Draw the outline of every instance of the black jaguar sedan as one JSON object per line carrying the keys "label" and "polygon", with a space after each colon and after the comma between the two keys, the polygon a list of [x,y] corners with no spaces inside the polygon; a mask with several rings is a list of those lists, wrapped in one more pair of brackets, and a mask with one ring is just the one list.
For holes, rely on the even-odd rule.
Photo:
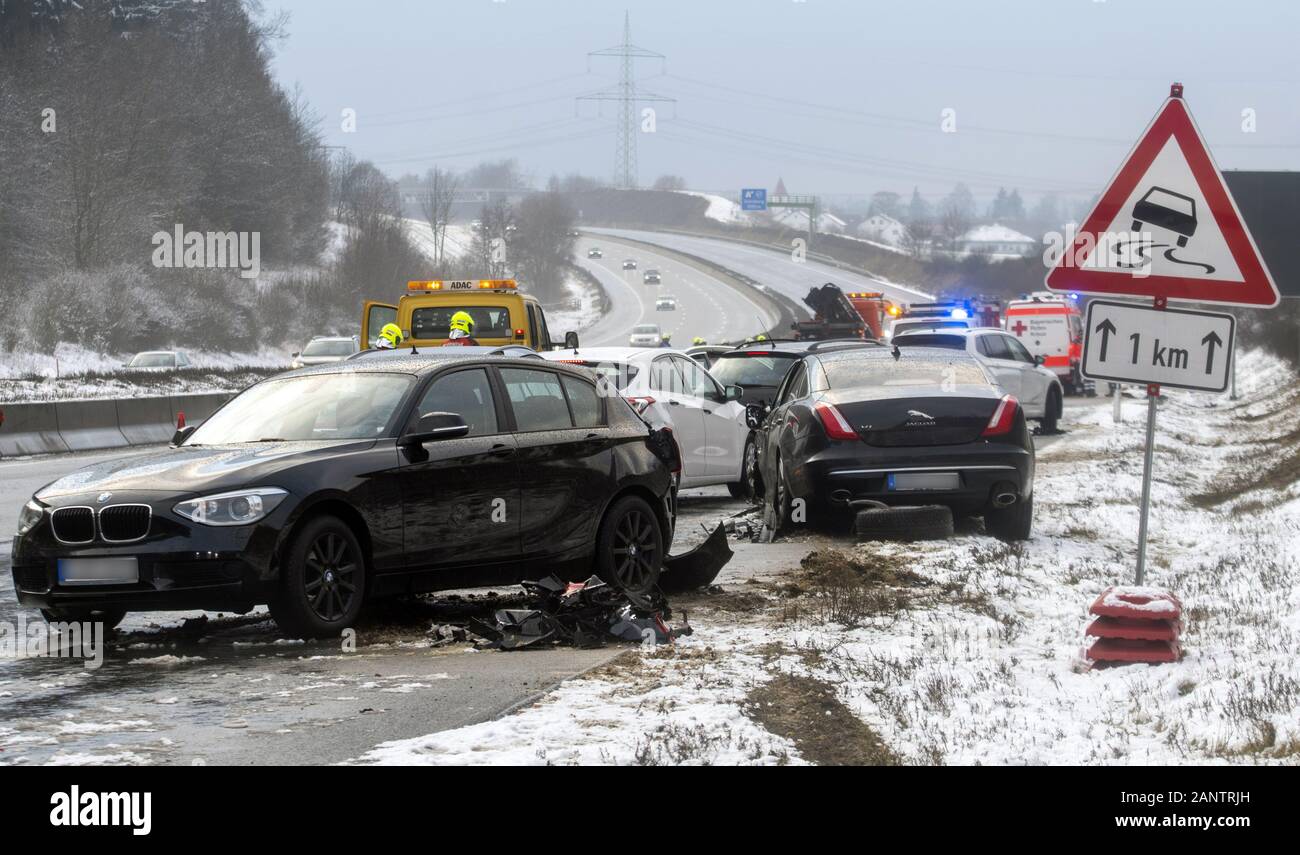
{"label": "black jaguar sedan", "polygon": [[611,584],[641,592],[655,585],[672,535],[672,441],[652,431],[621,398],[601,395],[589,374],[566,366],[497,357],[446,358],[432,355],[338,363],[295,371],[258,383],[232,399],[197,429],[180,433],[169,450],[79,469],[40,490],[24,508],[11,554],[19,603],[40,608],[48,619],[118,622],[127,611],[187,609],[246,611],[265,602],[285,632],[306,637],[336,634],[352,624],[366,598],[534,578],[543,569],[579,576],[594,571]]}
{"label": "black jaguar sedan", "polygon": [[987,531],[1005,539],[1026,539],[1031,531],[1033,508],[1034,449],[1024,414],[1013,396],[1003,395],[974,356],[937,348],[892,349],[880,347],[807,354],[792,365],[776,392],[774,402],[758,431],[759,468],[777,526],[799,520],[792,513],[797,500],[833,515],[870,503],[890,505],[944,504],[958,514],[983,515]]}

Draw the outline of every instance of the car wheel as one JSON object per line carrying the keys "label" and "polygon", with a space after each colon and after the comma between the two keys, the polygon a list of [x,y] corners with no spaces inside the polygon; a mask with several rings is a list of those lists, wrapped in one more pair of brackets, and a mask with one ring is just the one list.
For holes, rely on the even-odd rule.
{"label": "car wheel", "polygon": [[755,502],[759,501],[761,495],[757,488],[757,446],[755,440],[752,436],[747,440],[742,456],[742,466],[741,477],[739,481],[727,485],[730,495],[734,498]]}
{"label": "car wheel", "polygon": [[984,515],[985,528],[987,533],[1003,540],[1010,541],[1028,540],[1031,535],[1033,511],[1033,499],[1032,495],[1027,499],[1016,503],[1006,508],[989,508]]}
{"label": "car wheel", "polygon": [[625,496],[617,501],[607,512],[598,533],[596,558],[598,575],[608,584],[633,594],[644,594],[656,587],[661,572],[664,555],[662,534],[659,521],[648,504],[637,496]]}
{"label": "car wheel", "polygon": [[271,614],[284,632],[292,636],[307,638],[336,636],[355,621],[362,606],[366,585],[366,576],[364,556],[355,535],[348,526],[336,517],[321,516],[308,521],[294,537],[287,548],[282,566],[279,590],[270,603]]}
{"label": "car wheel", "polygon": [[772,486],[767,489],[767,502],[770,512],[771,521],[770,526],[775,533],[793,526],[793,517],[793,502],[792,495],[785,477],[783,460],[778,453]]}
{"label": "car wheel", "polygon": [[1041,432],[1045,434],[1054,434],[1058,432],[1059,419],[1062,414],[1062,401],[1060,393],[1054,385],[1049,390],[1045,406],[1044,417],[1040,422]]}
{"label": "car wheel", "polygon": [[861,511],[856,516],[854,525],[856,534],[861,538],[869,539],[926,540],[943,539],[951,536],[955,528],[951,509],[941,505],[907,506],[883,508],[873,508]]}
{"label": "car wheel", "polygon": [[111,630],[118,626],[127,614],[126,610],[111,608],[102,609],[82,608],[52,608],[39,610],[46,623],[97,623],[103,623],[106,630]]}

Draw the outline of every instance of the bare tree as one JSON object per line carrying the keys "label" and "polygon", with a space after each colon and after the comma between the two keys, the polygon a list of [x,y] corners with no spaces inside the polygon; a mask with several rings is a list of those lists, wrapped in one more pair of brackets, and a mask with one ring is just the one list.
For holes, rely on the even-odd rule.
{"label": "bare tree", "polygon": [[445,243],[447,227],[459,182],[455,175],[449,171],[434,167],[427,172],[422,182],[420,197],[421,209],[432,230],[435,254],[434,265],[441,265],[445,259]]}

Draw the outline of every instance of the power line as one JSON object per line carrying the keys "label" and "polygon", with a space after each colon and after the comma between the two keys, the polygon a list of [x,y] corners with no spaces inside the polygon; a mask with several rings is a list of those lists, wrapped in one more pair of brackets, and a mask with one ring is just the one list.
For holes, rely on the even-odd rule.
{"label": "power line", "polygon": [[634,189],[637,185],[637,102],[674,102],[675,99],[637,90],[634,74],[635,60],[639,58],[657,58],[664,61],[665,55],[631,44],[630,15],[625,12],[625,20],[623,42],[615,47],[590,52],[587,57],[609,56],[621,59],[620,81],[617,88],[579,96],[577,100],[613,101],[619,104],[619,118],[615,149],[615,187]]}

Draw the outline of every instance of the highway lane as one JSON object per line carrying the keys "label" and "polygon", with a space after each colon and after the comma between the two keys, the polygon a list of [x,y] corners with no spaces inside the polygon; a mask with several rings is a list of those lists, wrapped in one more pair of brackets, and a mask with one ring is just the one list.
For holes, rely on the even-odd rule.
{"label": "highway lane", "polygon": [[[598,277],[610,299],[610,312],[581,335],[582,342],[592,346],[626,345],[632,327],[639,323],[655,323],[671,335],[674,346],[688,347],[694,337],[699,336],[710,342],[739,341],[771,327],[777,317],[758,300],[745,296],[743,291],[694,265],[637,245],[585,235],[577,241],[575,253],[578,263]],[[678,300],[675,311],[656,311],[655,302],[660,295],[672,295]],[[643,274],[648,269],[660,270],[662,281],[658,286],[643,284]],[[587,251],[594,246],[601,247],[603,259],[587,259]],[[637,270],[624,271],[621,265],[629,258],[637,261]]]}
{"label": "highway lane", "polygon": [[810,288],[832,281],[846,291],[880,291],[897,303],[931,299],[930,295],[898,284],[883,281],[811,260],[796,262],[790,254],[722,239],[646,231],[604,228],[587,230],[595,235],[635,239],[709,260],[737,273],[742,274],[780,293],[801,306]]}

